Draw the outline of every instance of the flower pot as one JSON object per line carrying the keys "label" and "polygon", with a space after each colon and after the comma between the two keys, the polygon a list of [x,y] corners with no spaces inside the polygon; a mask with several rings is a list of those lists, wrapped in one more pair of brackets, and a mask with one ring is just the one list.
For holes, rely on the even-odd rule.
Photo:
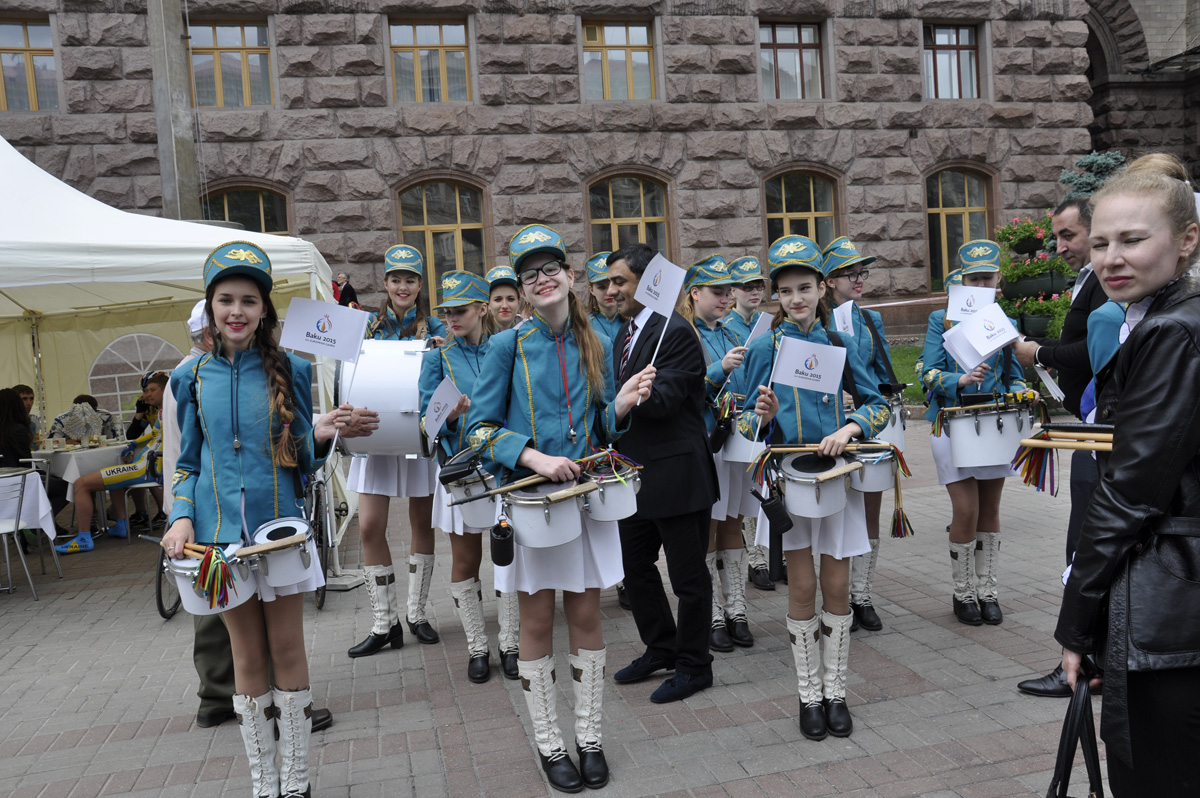
{"label": "flower pot", "polygon": [[1066,289],[1069,283],[1066,276],[1056,270],[1049,270],[1038,274],[1020,278],[1011,282],[1006,282],[1002,288],[1003,294],[1006,299],[1013,300],[1037,297],[1043,294],[1047,299],[1054,294],[1061,293]]}
{"label": "flower pot", "polygon": [[1026,313],[1020,313],[1019,323],[1022,333],[1027,336],[1041,338],[1047,336],[1049,328],[1053,321],[1053,316],[1034,315]]}
{"label": "flower pot", "polygon": [[1044,239],[1039,239],[1035,237],[1031,237],[1011,242],[1010,249],[1014,252],[1027,255],[1035,253],[1043,247]]}

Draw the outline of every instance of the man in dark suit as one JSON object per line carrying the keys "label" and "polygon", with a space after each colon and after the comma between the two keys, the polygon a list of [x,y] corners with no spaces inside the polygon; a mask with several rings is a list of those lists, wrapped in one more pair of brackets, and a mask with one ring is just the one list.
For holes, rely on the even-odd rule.
{"label": "man in dark suit", "polygon": [[[709,641],[712,587],[706,564],[711,509],[719,494],[705,423],[705,362],[700,342],[692,326],[676,312],[666,319],[638,303],[634,297],[640,278],[656,252],[644,244],[629,244],[608,256],[609,295],[617,299],[626,322],[614,341],[614,371],[619,381],[649,365],[666,324],[666,330],[654,364],[658,370],[650,398],[631,411],[631,428],[617,441],[617,449],[643,465],[637,514],[619,522],[625,575],[624,584],[646,653],[613,676],[617,683],[636,682],[664,669],[676,671],[650,697],[656,704],[680,700],[713,685]],[[664,551],[672,589],[678,600],[678,621],[672,614],[656,563],[660,548]]]}
{"label": "man in dark suit", "polygon": [[[1087,341],[1089,315],[1108,300],[1099,279],[1092,272],[1090,254],[1088,201],[1086,197],[1064,201],[1053,213],[1052,230],[1056,238],[1056,251],[1077,274],[1069,309],[1059,339],[1028,339],[1015,345],[1017,357],[1029,374],[1035,363],[1058,372],[1058,383],[1064,394],[1063,406],[1077,416],[1081,416],[1081,398],[1093,376]],[[1087,509],[1098,482],[1098,465],[1090,452],[1077,451],[1072,454],[1070,479],[1071,505],[1066,544],[1066,564],[1071,563]],[[1060,665],[1053,672],[1044,677],[1022,681],[1017,686],[1021,692],[1044,697],[1069,697],[1072,693]]]}

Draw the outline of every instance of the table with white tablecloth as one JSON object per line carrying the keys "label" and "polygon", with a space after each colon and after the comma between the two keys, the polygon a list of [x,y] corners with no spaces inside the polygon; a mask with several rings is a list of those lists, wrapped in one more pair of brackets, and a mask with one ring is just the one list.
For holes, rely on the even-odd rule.
{"label": "table with white tablecloth", "polygon": [[93,448],[79,447],[63,450],[41,450],[33,452],[33,458],[48,461],[50,474],[63,480],[68,483],[67,500],[73,501],[73,482],[86,474],[92,473],[104,468],[120,464],[120,455],[128,442],[117,443]]}
{"label": "table with white tablecloth", "polygon": [[[27,529],[42,529],[52,542],[57,534],[50,502],[39,474],[31,473],[25,475],[6,477],[0,477],[0,481],[20,479],[24,481],[23,493],[20,512],[20,527]],[[15,516],[17,508],[17,499],[6,501],[0,501],[0,519]]]}

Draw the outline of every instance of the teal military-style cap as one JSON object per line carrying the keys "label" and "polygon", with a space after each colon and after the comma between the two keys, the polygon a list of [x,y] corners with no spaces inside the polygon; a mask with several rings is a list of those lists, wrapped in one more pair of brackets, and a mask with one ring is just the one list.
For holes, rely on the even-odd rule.
{"label": "teal military-style cap", "polygon": [[241,241],[234,241],[219,246],[207,257],[203,271],[204,284],[206,289],[217,279],[237,275],[243,275],[254,279],[268,293],[272,290],[273,282],[269,258],[263,249],[252,243]]}
{"label": "teal military-style cap", "polygon": [[956,269],[946,275],[943,286],[948,287],[953,285],[957,285],[961,286],[963,283],[962,269]]}
{"label": "teal military-style cap", "polygon": [[768,250],[768,263],[770,276],[773,281],[782,270],[792,267],[802,267],[814,271],[823,279],[821,250],[814,241],[804,236],[796,235],[788,235],[779,238],[771,244]]}
{"label": "teal military-style cap", "polygon": [[728,265],[721,254],[713,254],[693,264],[687,271],[684,286],[684,291],[689,291],[693,288],[705,286],[726,286],[733,285],[734,281],[730,275]]}
{"label": "teal military-style cap", "polygon": [[603,251],[593,254],[586,263],[587,281],[592,284],[608,279],[608,270],[607,259],[611,252],[607,251]]}
{"label": "teal military-style cap", "polygon": [[740,286],[759,281],[765,281],[766,277],[762,272],[760,261],[755,256],[743,256],[729,263],[729,270],[733,284]]}
{"label": "teal military-style cap", "polygon": [[483,277],[469,272],[459,270],[446,272],[441,279],[442,302],[435,308],[440,309],[460,306],[472,303],[487,303],[489,299],[489,286]]}
{"label": "teal military-style cap", "polygon": [[964,243],[958,250],[959,259],[961,264],[961,271],[964,276],[977,273],[999,272],[1000,245],[990,240],[980,239]]}
{"label": "teal military-style cap", "polygon": [[566,259],[565,243],[561,233],[543,224],[533,224],[522,228],[512,237],[509,247],[510,263],[514,272],[519,273],[521,264],[528,256],[539,253],[547,253],[555,256],[564,263]]}
{"label": "teal military-style cap", "polygon": [[512,268],[508,266],[497,266],[488,271],[485,278],[489,286],[489,290],[499,285],[510,285],[515,288],[519,287],[516,275]]}
{"label": "teal military-style cap", "polygon": [[385,253],[385,275],[397,271],[405,271],[413,273],[420,277],[424,277],[423,264],[423,258],[420,252],[414,247],[404,244],[400,244],[390,247]]}
{"label": "teal military-style cap", "polygon": [[827,278],[832,276],[834,272],[855,265],[866,266],[876,261],[876,256],[864,256],[859,254],[853,243],[847,237],[843,236],[834,240],[824,249],[823,256],[822,271]]}

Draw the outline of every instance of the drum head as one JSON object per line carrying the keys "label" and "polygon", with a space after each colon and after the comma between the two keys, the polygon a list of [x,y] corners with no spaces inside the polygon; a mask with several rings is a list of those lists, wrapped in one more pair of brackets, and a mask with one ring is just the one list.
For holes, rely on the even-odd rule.
{"label": "drum head", "polygon": [[310,527],[306,520],[299,518],[285,518],[275,520],[261,526],[255,533],[253,539],[256,544],[262,544],[287,539],[299,534],[308,535]]}
{"label": "drum head", "polygon": [[810,476],[826,472],[840,465],[838,458],[810,453],[795,453],[785,458],[782,465],[783,470],[797,475]]}
{"label": "drum head", "polygon": [[571,487],[575,483],[560,483],[546,482],[535,485],[518,489],[507,494],[517,500],[534,501],[539,501],[546,496],[561,490]]}

